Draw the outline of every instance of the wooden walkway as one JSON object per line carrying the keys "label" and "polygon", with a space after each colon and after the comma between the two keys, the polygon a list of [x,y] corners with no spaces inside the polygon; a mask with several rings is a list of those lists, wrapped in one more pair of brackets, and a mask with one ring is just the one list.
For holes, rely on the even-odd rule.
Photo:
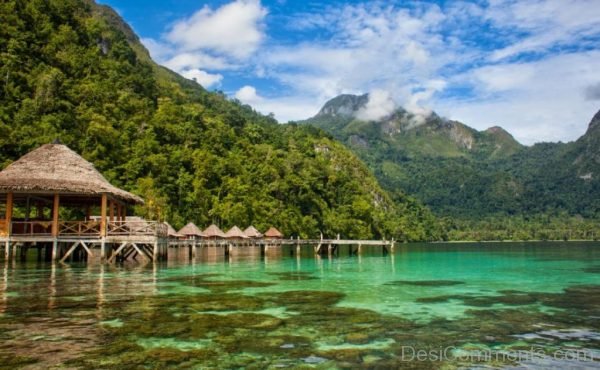
{"label": "wooden walkway", "polygon": [[355,246],[358,248],[352,253],[361,253],[364,247],[382,247],[383,252],[389,252],[393,251],[396,243],[394,239],[390,240],[363,240],[341,239],[298,239],[241,239],[237,240],[225,239],[211,239],[169,240],[169,247],[185,248],[189,248],[191,257],[195,257],[198,253],[197,249],[205,247],[222,247],[225,254],[229,254],[234,248],[255,247],[260,247],[263,252],[267,249],[285,246],[296,246],[295,250],[297,254],[301,253],[302,249],[311,248],[315,254],[333,254],[337,252],[340,246]]}
{"label": "wooden walkway", "polygon": [[30,250],[37,250],[37,260],[68,262],[90,262],[111,263],[131,260],[148,262],[167,261],[170,248],[188,248],[189,257],[196,259],[200,248],[218,247],[223,255],[231,255],[234,250],[249,247],[260,247],[263,255],[269,250],[280,249],[285,246],[291,247],[291,253],[301,254],[303,250],[310,249],[315,255],[338,254],[340,246],[350,246],[351,254],[360,254],[365,247],[381,247],[384,253],[394,251],[395,240],[365,240],[335,239],[270,239],[266,238],[254,239],[192,239],[182,240],[167,238],[165,224],[149,221],[108,222],[106,235],[102,236],[95,222],[64,222],[60,229],[61,233],[56,237],[44,232],[40,232],[40,226],[33,222],[12,223],[20,227],[19,232],[8,235],[0,236],[0,248],[3,247],[5,260],[18,259],[25,260]]}

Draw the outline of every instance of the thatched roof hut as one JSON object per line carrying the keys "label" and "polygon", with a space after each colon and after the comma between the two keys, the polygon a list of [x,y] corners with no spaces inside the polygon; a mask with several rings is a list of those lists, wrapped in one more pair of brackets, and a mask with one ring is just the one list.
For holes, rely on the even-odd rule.
{"label": "thatched roof hut", "polygon": [[257,229],[252,226],[249,226],[243,231],[245,235],[249,237],[250,238],[260,238],[263,236]]}
{"label": "thatched roof hut", "polygon": [[183,236],[183,235],[178,233],[168,222],[164,222],[164,223],[167,227],[167,236],[173,238],[178,238]]}
{"label": "thatched roof hut", "polygon": [[207,228],[203,231],[204,237],[207,238],[223,238],[226,236],[225,235],[222,230],[217,227],[216,225],[212,224]]}
{"label": "thatched roof hut", "polygon": [[189,237],[203,237],[204,233],[192,222],[190,222],[181,229],[178,232],[178,234]]}
{"label": "thatched roof hut", "polygon": [[245,235],[243,231],[236,226],[233,226],[232,228],[225,233],[225,238],[230,239],[246,239],[249,237]]}
{"label": "thatched roof hut", "polygon": [[35,193],[56,193],[76,195],[85,195],[89,196],[106,194],[127,203],[134,203],[143,204],[143,200],[137,196],[112,185],[95,169],[94,165],[84,159],[66,146],[61,144],[46,144],[30,152],[8,166],[0,174],[0,193],[28,194]]}
{"label": "thatched roof hut", "polygon": [[280,231],[273,227],[271,227],[264,233],[264,237],[272,239],[279,239],[283,238],[283,234]]}

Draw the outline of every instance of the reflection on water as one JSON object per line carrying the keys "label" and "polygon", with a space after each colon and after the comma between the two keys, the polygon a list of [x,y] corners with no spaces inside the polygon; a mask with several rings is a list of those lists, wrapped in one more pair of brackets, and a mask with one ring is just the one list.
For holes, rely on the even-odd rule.
{"label": "reflection on water", "polygon": [[187,248],[171,249],[168,262],[161,264],[129,264],[121,266],[93,264],[76,266],[0,261],[0,363],[5,367],[37,368],[58,365],[73,368],[194,368],[363,367],[458,368],[484,366],[497,367],[564,368],[571,365],[586,368],[600,367],[600,293],[598,270],[599,244],[555,244],[413,245],[401,247],[388,256],[376,251],[353,255],[349,249],[341,249],[338,256],[316,256],[306,248],[299,257],[290,249],[239,248],[226,255],[221,247],[199,248],[194,259]]}

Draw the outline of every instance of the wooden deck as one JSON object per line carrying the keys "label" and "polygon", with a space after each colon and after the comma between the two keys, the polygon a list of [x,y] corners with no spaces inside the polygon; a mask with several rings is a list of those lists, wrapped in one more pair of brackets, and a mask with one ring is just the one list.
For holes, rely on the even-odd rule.
{"label": "wooden deck", "polygon": [[300,255],[303,249],[308,249],[318,255],[338,253],[340,246],[350,246],[351,253],[358,254],[366,247],[381,247],[384,253],[394,250],[395,240],[368,240],[334,239],[305,239],[293,238],[287,239],[269,238],[227,239],[193,239],[181,240],[168,238],[166,224],[158,222],[141,220],[131,221],[109,221],[104,232],[102,223],[96,220],[84,221],[58,221],[58,235],[52,236],[52,221],[16,221],[0,223],[0,247],[4,247],[5,259],[18,257],[24,259],[30,249],[38,249],[38,258],[43,255],[46,260],[63,262],[96,260],[110,263],[132,259],[153,262],[168,259],[168,248],[188,248],[190,259],[198,256],[199,248],[218,247],[224,255],[230,255],[235,248],[260,247],[262,252],[291,245],[293,253]]}
{"label": "wooden deck", "polygon": [[0,223],[0,245],[4,247],[5,259],[14,258],[19,255],[22,259],[29,249],[38,249],[38,255],[44,255],[47,260],[64,262],[68,259],[82,260],[96,257],[97,252],[100,261],[112,261],[139,257],[149,261],[166,260],[168,243],[166,225],[158,222],[141,220],[131,221],[117,221],[107,222],[105,231],[100,221],[59,221],[57,235],[52,235],[52,221],[16,221]]}

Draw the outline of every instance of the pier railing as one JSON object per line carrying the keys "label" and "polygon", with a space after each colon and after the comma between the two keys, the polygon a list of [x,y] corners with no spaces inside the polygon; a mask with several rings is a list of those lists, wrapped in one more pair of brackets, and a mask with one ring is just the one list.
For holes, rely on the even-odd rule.
{"label": "pier railing", "polygon": [[163,223],[153,221],[137,220],[135,221],[123,221],[109,222],[107,225],[108,228],[107,233],[108,236],[148,236],[167,237],[168,231],[168,227]]}
{"label": "pier railing", "polygon": [[[106,227],[106,236],[144,236],[167,237],[168,230],[165,224],[155,221],[136,220],[134,221],[119,221],[107,222]],[[22,237],[52,237],[52,221],[43,220],[29,221],[13,221],[7,224],[6,220],[0,220],[0,236],[9,236],[7,235]],[[97,220],[92,220],[88,221],[59,221],[58,226],[58,237],[93,238],[100,238],[102,235],[102,223]]]}

